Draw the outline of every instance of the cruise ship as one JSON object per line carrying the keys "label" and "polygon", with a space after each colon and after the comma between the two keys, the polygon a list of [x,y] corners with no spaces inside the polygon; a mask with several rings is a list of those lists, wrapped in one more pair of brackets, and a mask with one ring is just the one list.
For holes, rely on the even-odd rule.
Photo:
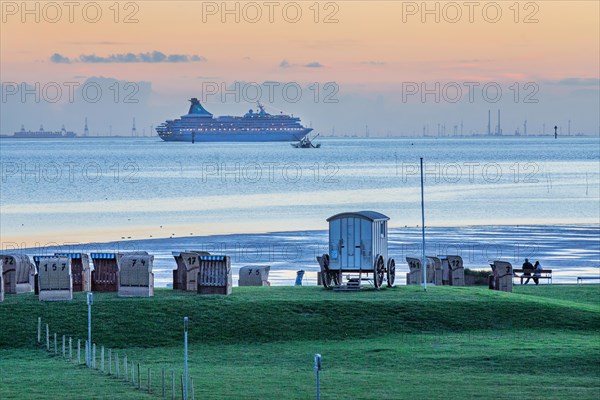
{"label": "cruise ship", "polygon": [[313,129],[303,127],[300,122],[300,118],[284,114],[274,115],[267,113],[259,102],[257,111],[250,110],[243,116],[223,116],[215,117],[202,106],[196,97],[189,100],[191,104],[188,113],[175,120],[168,120],[157,127],[156,130],[161,139],[165,141],[204,142],[259,142],[300,141]]}

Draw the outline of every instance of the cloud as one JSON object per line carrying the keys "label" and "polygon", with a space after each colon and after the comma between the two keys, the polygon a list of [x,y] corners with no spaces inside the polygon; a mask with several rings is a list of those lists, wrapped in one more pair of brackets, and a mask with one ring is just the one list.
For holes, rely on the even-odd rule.
{"label": "cloud", "polygon": [[291,66],[289,62],[285,59],[281,61],[279,65],[280,68],[289,68]]}
{"label": "cloud", "polygon": [[310,68],[321,68],[325,66],[318,62],[311,62],[306,64],[303,66]]}
{"label": "cloud", "polygon": [[57,53],[54,53],[50,58],[51,62],[56,63],[69,64],[70,62],[69,58],[67,57],[65,57]]}
{"label": "cloud", "polygon": [[360,63],[366,65],[379,66],[387,64],[385,63],[387,62],[379,61],[364,61]]}
{"label": "cloud", "polygon": [[556,81],[551,81],[548,83],[568,86],[600,86],[600,79],[596,78],[567,78]]}
{"label": "cloud", "polygon": [[50,57],[50,61],[54,63],[70,63],[74,62],[89,63],[174,63],[197,62],[208,61],[205,57],[197,55],[174,54],[168,55],[158,51],[152,51],[154,52],[139,53],[135,54],[131,53],[113,54],[106,57],[100,56],[93,54],[87,55],[83,54],[76,58],[71,59],[60,54],[56,53]]}

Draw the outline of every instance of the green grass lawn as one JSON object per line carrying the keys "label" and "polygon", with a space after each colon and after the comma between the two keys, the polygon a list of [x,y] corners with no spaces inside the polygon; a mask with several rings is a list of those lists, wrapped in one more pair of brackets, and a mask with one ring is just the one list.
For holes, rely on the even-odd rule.
{"label": "green grass lawn", "polygon": [[[159,289],[152,299],[122,299],[113,294],[96,294],[93,308],[94,342],[104,345],[142,365],[144,388],[147,368],[151,368],[153,380],[153,397],[161,397],[161,368],[167,371],[167,397],[170,398],[170,374],[173,369],[178,379],[183,369],[182,316],[190,316],[190,374],[193,378],[197,399],[314,399],[313,355],[323,354],[322,399],[439,399],[487,398],[510,399],[599,399],[600,392],[600,285],[515,286],[515,293],[503,293],[481,288],[432,287],[424,294],[420,288],[403,286],[378,292],[335,293],[314,287],[235,288],[231,297],[204,296]],[[50,324],[52,332],[85,339],[87,313],[84,294],[77,294],[70,303],[39,303],[34,295],[8,296],[0,306],[0,398],[151,398],[125,382],[48,355],[34,347],[38,316]]]}

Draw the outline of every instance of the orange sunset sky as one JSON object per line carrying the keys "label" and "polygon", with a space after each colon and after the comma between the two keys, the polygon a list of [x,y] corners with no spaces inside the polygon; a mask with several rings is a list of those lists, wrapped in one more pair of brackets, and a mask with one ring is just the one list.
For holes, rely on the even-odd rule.
{"label": "orange sunset sky", "polygon": [[[462,2],[403,2],[399,1],[273,2],[273,22],[269,21],[267,2],[238,2],[152,1],[120,2],[75,2],[71,23],[65,3],[26,2],[27,14],[20,2],[2,1],[1,50],[1,78],[3,85],[2,134],[19,128],[24,115],[36,111],[41,117],[31,123],[55,125],[64,120],[77,130],[82,123],[67,112],[66,94],[56,103],[21,98],[19,93],[7,95],[7,83],[81,82],[98,77],[127,82],[144,82],[140,103],[111,122],[124,131],[130,124],[130,115],[137,117],[143,127],[185,113],[187,97],[201,97],[202,82],[212,81],[229,85],[235,82],[298,82],[301,86],[335,81],[339,88],[337,104],[277,103],[273,106],[299,114],[327,132],[336,124],[342,132],[352,130],[352,126],[370,124],[375,132],[384,134],[399,116],[407,118],[401,135],[419,131],[425,123],[457,123],[459,117],[471,131],[481,130],[487,123],[487,109],[506,108],[508,130],[529,118],[538,131],[543,123],[553,124],[556,117],[561,124],[572,118],[577,129],[589,134],[598,133],[599,62],[600,58],[599,1],[472,2],[472,10]],[[433,101],[402,102],[402,84],[408,82],[436,82],[497,82],[505,89],[502,102],[490,105],[476,96],[474,103],[443,104]],[[152,53],[189,56],[187,62],[105,62],[110,55]],[[538,104],[514,104],[509,86],[514,83],[534,82],[539,86]],[[207,107],[216,114],[245,112],[248,104],[227,105],[216,95]],[[101,105],[86,112],[99,132],[106,129],[93,114],[112,113]],[[344,116],[357,114],[376,103],[370,115],[345,124]],[[82,61],[81,55],[104,58],[104,62]],[[285,20],[294,18],[298,9],[303,13],[294,24]],[[223,15],[222,6],[240,12]],[[261,10],[262,18],[252,23],[256,10]],[[85,21],[95,18],[98,8],[102,13],[97,22]],[[422,7],[439,12],[424,15]],[[403,116],[402,106],[411,112]],[[134,22],[124,23],[127,16]]]}

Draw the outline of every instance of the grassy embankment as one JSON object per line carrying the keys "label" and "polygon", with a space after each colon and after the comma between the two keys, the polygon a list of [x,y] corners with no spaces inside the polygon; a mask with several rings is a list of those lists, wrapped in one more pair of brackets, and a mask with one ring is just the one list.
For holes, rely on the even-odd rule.
{"label": "grassy embankment", "polygon": [[[335,293],[312,287],[235,288],[229,297],[205,296],[159,289],[151,299],[122,299],[113,294],[96,294],[93,308],[94,342],[111,348],[152,369],[155,397],[159,395],[160,371],[162,367],[180,374],[182,369],[182,316],[190,316],[190,369],[199,399],[306,399],[314,396],[313,354],[323,354],[322,399],[400,398],[597,399],[600,393],[600,285],[516,287],[512,294],[477,288],[432,287],[424,294],[420,288],[403,286],[378,292]],[[34,349],[38,315],[59,335],[85,338],[87,313],[84,294],[78,293],[70,303],[39,303],[34,295],[6,296],[5,302],[0,304],[0,398],[149,398],[128,385],[96,371],[91,371],[45,355],[43,351]]]}

